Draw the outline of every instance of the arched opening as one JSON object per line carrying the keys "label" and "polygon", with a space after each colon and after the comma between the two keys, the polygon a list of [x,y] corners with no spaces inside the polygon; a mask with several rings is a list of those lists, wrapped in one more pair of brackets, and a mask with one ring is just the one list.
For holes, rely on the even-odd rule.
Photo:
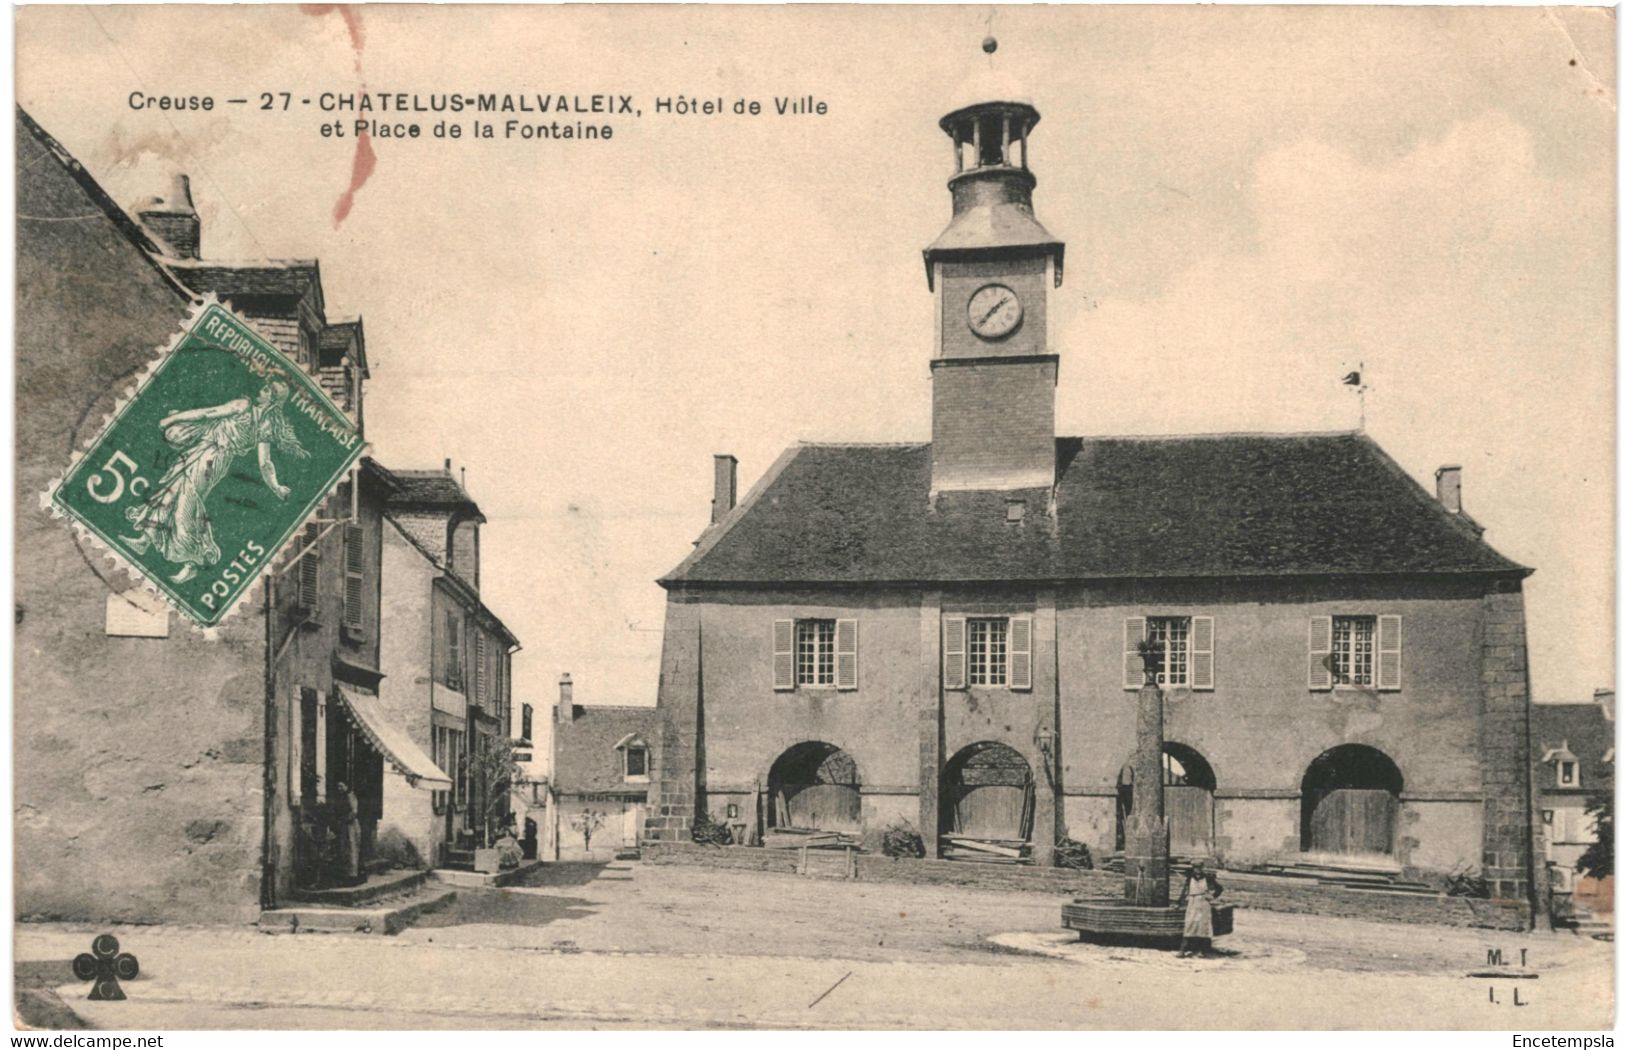
{"label": "arched opening", "polygon": [[945,767],[942,779],[940,831],[944,834],[1007,842],[1030,842],[1034,807],[1034,781],[1031,767],[1020,753],[1007,745],[993,742],[979,742],[965,747],[953,756]]}
{"label": "arched opening", "polygon": [[1342,745],[1326,751],[1311,762],[1302,781],[1301,846],[1305,852],[1351,855],[1388,855],[1393,853],[1399,796],[1403,789],[1403,777],[1394,762],[1380,750],[1363,745]]}
{"label": "arched opening", "polygon": [[795,828],[855,832],[861,830],[861,806],[859,774],[854,760],[845,752],[831,744],[816,741],[797,744],[784,752],[771,767],[768,780],[769,800],[768,827]]}
{"label": "arched opening", "polygon": [[[1175,856],[1213,857],[1215,775],[1211,766],[1198,751],[1182,744],[1167,741],[1163,747],[1164,812],[1169,824],[1169,850]],[[1127,820],[1133,809],[1133,769],[1131,759],[1121,768],[1118,785],[1116,848],[1124,849]]]}

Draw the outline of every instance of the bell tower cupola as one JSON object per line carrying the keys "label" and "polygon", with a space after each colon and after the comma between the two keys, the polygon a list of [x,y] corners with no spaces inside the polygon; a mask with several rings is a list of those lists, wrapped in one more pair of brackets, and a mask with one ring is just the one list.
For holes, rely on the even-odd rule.
{"label": "bell tower cupola", "polygon": [[991,67],[998,43],[990,37],[983,44],[990,67],[962,88],[954,108],[938,122],[953,144],[954,172],[948,182],[953,210],[949,225],[924,252],[928,286],[935,295],[936,341],[932,363],[933,405],[932,491],[1047,488],[1053,485],[1055,465],[1054,396],[1059,361],[1048,345],[1048,291],[1061,284],[1065,246],[1037,221],[1031,200],[1037,181],[1029,166],[1029,139],[1040,115],[1020,86]]}

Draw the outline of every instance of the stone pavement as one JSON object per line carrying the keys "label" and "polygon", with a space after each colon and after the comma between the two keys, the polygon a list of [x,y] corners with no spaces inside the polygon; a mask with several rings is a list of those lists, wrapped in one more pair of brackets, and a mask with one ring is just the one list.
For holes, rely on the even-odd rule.
{"label": "stone pavement", "polygon": [[[130,1029],[229,1028],[1067,1028],[1594,1028],[1612,1023],[1612,945],[1565,935],[1508,936],[1243,912],[1221,958],[1186,962],[1162,952],[1080,945],[1057,926],[1059,901],[948,888],[872,885],[739,873],[702,872],[692,883],[668,868],[619,865],[575,872],[553,869],[552,885],[470,892],[432,922],[391,938],[343,934],[268,935],[242,929],[130,928],[115,931],[143,965],[125,1003],[90,1003],[64,967],[89,942],[90,927],[19,925],[15,941],[19,965],[61,964],[63,1001],[92,1025]],[[1483,967],[1488,947],[1500,947],[1511,960],[1527,946],[1536,980],[1485,980],[1465,975]],[[1511,1006],[1513,985],[1527,1006]]]}

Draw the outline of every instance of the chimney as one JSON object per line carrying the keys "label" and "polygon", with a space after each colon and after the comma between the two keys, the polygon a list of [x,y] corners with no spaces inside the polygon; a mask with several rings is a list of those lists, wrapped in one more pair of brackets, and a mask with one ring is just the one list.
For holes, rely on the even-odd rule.
{"label": "chimney", "polygon": [[1462,468],[1458,465],[1446,465],[1438,468],[1435,473],[1436,483],[1436,495],[1439,502],[1449,513],[1458,514],[1462,513],[1462,499],[1461,478]]}
{"label": "chimney", "polygon": [[448,456],[444,461],[444,470],[449,476],[452,466],[452,460]]}
{"label": "chimney", "polygon": [[177,174],[173,178],[169,191],[164,196],[149,198],[137,206],[137,217],[147,230],[159,239],[167,254],[175,258],[198,259],[201,229],[199,217],[193,205],[187,175]]}
{"label": "chimney", "polygon": [[734,456],[726,454],[715,454],[714,459],[714,494],[711,517],[711,525],[719,523],[723,517],[735,507],[737,487],[737,460]]}
{"label": "chimney", "polygon": [[1594,690],[1593,701],[1602,708],[1605,717],[1609,722],[1614,720],[1615,693],[1612,688],[1599,688]]}
{"label": "chimney", "polygon": [[575,706],[573,702],[573,685],[570,673],[566,672],[559,677],[559,718],[560,722],[573,721],[575,716]]}

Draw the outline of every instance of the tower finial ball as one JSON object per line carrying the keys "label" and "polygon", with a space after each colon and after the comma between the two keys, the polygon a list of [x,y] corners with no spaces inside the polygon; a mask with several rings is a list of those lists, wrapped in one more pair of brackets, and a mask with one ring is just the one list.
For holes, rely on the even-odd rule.
{"label": "tower finial ball", "polygon": [[982,43],[982,48],[984,52],[990,55],[994,53],[998,47],[997,39],[990,35],[985,38]]}

